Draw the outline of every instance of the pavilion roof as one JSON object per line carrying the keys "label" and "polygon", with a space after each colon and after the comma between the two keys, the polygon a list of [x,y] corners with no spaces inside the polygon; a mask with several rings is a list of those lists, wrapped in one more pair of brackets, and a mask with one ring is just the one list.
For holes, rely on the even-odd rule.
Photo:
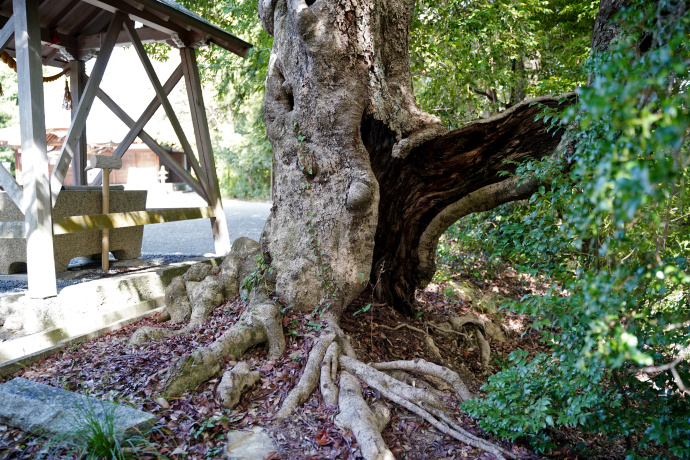
{"label": "pavilion roof", "polygon": [[[130,19],[142,25],[137,31],[143,42],[164,42],[176,47],[187,46],[195,47],[207,43],[213,43],[244,58],[251,45],[171,0],[39,0],[40,5],[39,9],[41,32],[43,64],[63,68],[74,58],[85,60],[93,56],[98,51],[115,11],[119,10],[127,14]],[[0,0],[0,28],[12,17],[12,0]],[[130,45],[129,36],[123,31],[118,38],[118,45]],[[14,57],[14,41],[12,38],[4,50]]]}

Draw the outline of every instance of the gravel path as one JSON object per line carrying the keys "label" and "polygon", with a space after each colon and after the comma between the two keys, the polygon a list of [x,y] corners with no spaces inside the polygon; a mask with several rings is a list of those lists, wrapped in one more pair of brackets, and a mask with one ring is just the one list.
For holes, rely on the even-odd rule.
{"label": "gravel path", "polygon": [[[196,257],[213,255],[214,247],[209,219],[196,219],[192,220],[149,225],[144,228],[141,259],[137,265],[150,267],[185,261]],[[242,235],[258,240],[271,208],[271,202],[249,202],[237,200],[223,200],[223,203],[231,242]],[[95,263],[84,258],[78,258],[70,262],[70,271],[59,275],[57,284],[59,289],[69,285],[102,277],[104,273],[100,270],[100,262]],[[146,208],[193,207],[205,206],[205,202],[194,193],[175,192],[171,194],[158,194],[149,192]],[[0,276],[0,294],[18,293],[27,290],[26,276]],[[128,261],[114,262],[110,275],[115,274],[119,265],[131,265]]]}
{"label": "gravel path", "polygon": [[[201,255],[214,253],[214,247],[210,224],[208,219],[196,219],[192,220],[150,225],[145,227],[142,248],[142,254],[168,254]],[[271,202],[249,202],[237,200],[224,200],[223,203],[231,242],[244,235],[258,241],[263,228],[264,224],[270,212]],[[147,204],[147,208],[170,207],[187,207],[202,206],[206,204],[195,194],[187,194],[175,193],[174,200],[161,196],[150,196]]]}

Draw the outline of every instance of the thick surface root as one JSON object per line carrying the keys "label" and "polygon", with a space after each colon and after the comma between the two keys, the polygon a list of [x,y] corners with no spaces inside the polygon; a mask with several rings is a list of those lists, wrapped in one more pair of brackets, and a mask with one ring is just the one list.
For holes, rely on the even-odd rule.
{"label": "thick surface root", "polygon": [[[353,373],[366,382],[371,387],[375,388],[381,392],[382,396],[422,417],[440,431],[447,434],[464,443],[493,454],[500,459],[515,458],[513,454],[502,448],[472,435],[457,425],[451,426],[446,422],[435,417],[432,413],[443,414],[443,409],[437,405],[427,403],[427,401],[411,398],[409,393],[405,391],[405,388],[391,383],[392,378],[358,361],[342,356],[340,360],[341,367]],[[408,387],[408,385],[398,382],[402,386]]]}
{"label": "thick surface root", "polygon": [[486,339],[487,333],[485,325],[481,320],[468,316],[462,317],[450,317],[450,323],[455,331],[460,332],[465,327],[469,325],[474,327],[481,354],[481,358],[482,364],[485,370],[488,368],[490,362],[491,350],[488,340]]}
{"label": "thick surface root", "polygon": [[489,343],[484,334],[480,329],[476,329],[476,333],[481,353],[481,359],[483,368],[485,373],[486,373],[490,363],[491,351]]}
{"label": "thick surface root", "polygon": [[363,399],[361,386],[355,377],[347,372],[342,372],[340,376],[340,395],[338,403],[341,410],[335,421],[341,428],[350,429],[354,434],[364,458],[388,460],[394,459],[393,453],[389,450],[380,434],[390,418],[390,413],[381,413],[380,417],[372,411]]}
{"label": "thick surface root", "polygon": [[[398,361],[368,365],[357,360],[346,336],[338,326],[331,322],[312,348],[303,373],[298,383],[285,399],[275,419],[283,419],[291,415],[294,410],[309,397],[319,382],[325,404],[332,405],[336,400],[340,411],[335,420],[341,428],[351,430],[357,440],[363,457],[370,460],[393,459],[393,455],[383,440],[381,432],[390,420],[390,410],[381,403],[375,403],[372,411],[363,398],[360,379],[370,388],[378,390],[383,397],[418,415],[442,432],[466,444],[493,454],[500,459],[515,458],[512,453],[496,445],[475,436],[465,430],[445,413],[443,402],[446,394],[432,388],[423,379],[419,379],[420,386],[408,384],[384,372],[399,373],[412,372],[455,392],[461,400],[471,399],[472,395],[458,374],[447,368],[421,359],[409,361]],[[339,389],[334,385],[340,368]]]}
{"label": "thick surface root", "polygon": [[371,387],[381,390],[385,389],[400,395],[407,400],[411,401],[415,404],[442,408],[444,403],[435,395],[423,389],[412,386],[400,381],[357,360],[343,356],[339,361],[342,368],[347,370],[355,375],[361,380]]}
{"label": "thick surface root", "polygon": [[325,404],[334,406],[338,404],[339,396],[339,390],[335,382],[338,370],[338,361],[340,354],[340,347],[337,341],[333,341],[329,346],[324,357],[322,367],[321,365],[320,390]]}
{"label": "thick surface root", "polygon": [[308,360],[303,373],[297,385],[289,393],[275,418],[281,420],[292,414],[296,407],[303,403],[311,394],[317,386],[319,379],[321,365],[327,350],[335,338],[335,333],[328,331],[323,333],[310,352]]}
{"label": "thick surface root", "polygon": [[175,330],[165,328],[145,327],[141,328],[134,333],[130,339],[131,345],[139,345],[149,340],[180,335],[188,332],[203,325],[214,308],[222,303],[224,299],[235,296],[239,290],[240,282],[257,269],[256,257],[261,253],[259,243],[248,238],[242,237],[236,239],[229,254],[219,266],[213,267],[209,264],[201,262],[193,265],[183,275],[173,278],[166,289],[165,296],[166,309],[163,316],[173,323],[179,323],[188,322],[185,327]]}
{"label": "thick surface root", "polygon": [[168,368],[162,383],[163,392],[166,396],[183,393],[194,388],[218,374],[222,369],[226,358],[237,359],[249,348],[264,342],[269,342],[269,359],[273,359],[281,355],[285,346],[285,341],[282,330],[280,310],[276,304],[260,296],[254,296],[248,308],[240,318],[238,322],[208,347],[197,348],[190,356],[184,356],[180,358]]}
{"label": "thick surface root", "polygon": [[[472,395],[458,374],[446,367],[420,359],[387,362],[368,365],[358,360],[348,338],[334,321],[327,321],[327,326],[312,347],[303,372],[296,386],[289,392],[274,419],[281,420],[290,416],[296,408],[307,400],[319,384],[325,404],[338,406],[339,412],[334,422],[341,428],[351,430],[357,441],[364,458],[370,460],[390,460],[395,458],[380,434],[390,420],[390,411],[386,405],[377,401],[370,407],[363,397],[361,381],[385,398],[421,417],[437,429],[463,443],[488,452],[500,459],[516,458],[511,452],[466,431],[446,413],[444,403],[448,404],[446,391],[452,389],[461,400],[471,399]],[[225,366],[226,358],[237,360],[248,348],[264,342],[269,344],[268,359],[279,358],[286,346],[282,330],[282,317],[279,307],[259,291],[254,291],[248,308],[233,326],[213,343],[177,360],[166,372],[162,381],[163,395],[168,396],[185,392],[218,375]],[[239,363],[234,369],[226,371],[217,389],[217,397],[223,406],[231,408],[238,403],[243,391],[255,384],[260,373],[250,370],[246,363]],[[400,380],[389,374],[401,374],[406,377]],[[475,332],[484,339],[483,331],[476,327]]]}
{"label": "thick surface root", "polygon": [[260,378],[260,373],[257,371],[251,371],[247,362],[239,362],[230,370],[224,373],[216,391],[217,398],[225,408],[233,409],[238,403],[242,394],[249,388],[253,386]]}
{"label": "thick surface root", "polygon": [[473,397],[468,389],[457,373],[449,369],[421,359],[417,359],[410,361],[397,361],[373,364],[373,368],[381,371],[388,370],[401,370],[414,372],[421,374],[430,375],[439,378],[449,384],[455,391],[461,400],[465,401]]}

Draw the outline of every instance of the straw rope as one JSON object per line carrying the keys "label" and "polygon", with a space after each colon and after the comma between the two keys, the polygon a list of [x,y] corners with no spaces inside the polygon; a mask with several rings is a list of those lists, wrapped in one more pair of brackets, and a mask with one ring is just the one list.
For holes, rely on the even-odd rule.
{"label": "straw rope", "polygon": [[[17,67],[16,60],[10,55],[7,52],[3,51],[0,54],[0,59],[9,67],[17,73]],[[57,74],[50,76],[43,77],[43,81],[44,83],[48,82],[52,82],[57,80],[61,77],[69,72],[69,68],[67,68]]]}
{"label": "straw rope", "polygon": [[[0,54],[0,60],[17,73],[17,64],[15,59],[5,51],[1,51]],[[65,93],[62,106],[64,109],[71,110],[73,109],[73,103],[68,82],[65,80]],[[67,68],[62,71],[54,75],[50,76],[42,77],[44,83],[56,81],[61,77],[69,72],[69,68]],[[0,87],[0,96],[4,95],[1,85]]]}

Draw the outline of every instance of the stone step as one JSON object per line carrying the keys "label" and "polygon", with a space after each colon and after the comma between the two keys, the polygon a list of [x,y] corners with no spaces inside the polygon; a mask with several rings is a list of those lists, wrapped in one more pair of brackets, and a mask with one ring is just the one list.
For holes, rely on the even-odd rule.
{"label": "stone step", "polygon": [[39,354],[43,350],[52,349],[70,339],[87,335],[94,331],[103,330],[114,324],[129,324],[123,320],[141,317],[164,305],[165,288],[175,276],[183,274],[193,263],[202,262],[217,265],[223,260],[219,256],[187,261],[149,269],[139,272],[120,274],[109,278],[97,279],[68,286],[60,290],[57,297],[48,299],[30,299],[24,294],[0,295],[0,376],[8,375],[6,365],[18,360],[25,366],[34,361],[22,359]]}

